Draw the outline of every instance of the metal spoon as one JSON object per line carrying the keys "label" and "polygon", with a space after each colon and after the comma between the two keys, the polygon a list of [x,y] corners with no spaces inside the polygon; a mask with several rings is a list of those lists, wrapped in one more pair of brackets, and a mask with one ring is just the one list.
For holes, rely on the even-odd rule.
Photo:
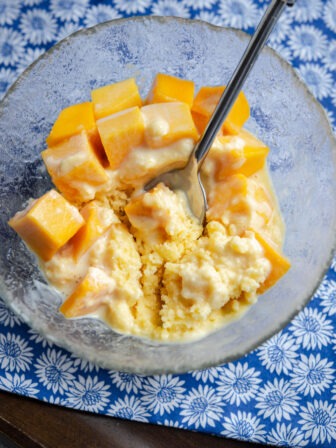
{"label": "metal spoon", "polygon": [[286,5],[293,6],[296,0],[273,0],[267,9],[248,45],[239,63],[217,105],[202,136],[194,148],[186,164],[183,168],[178,168],[162,173],[147,183],[144,188],[147,192],[160,183],[163,183],[174,191],[179,190],[185,193],[190,210],[200,223],[203,224],[207,207],[207,202],[205,192],[199,174],[200,168],[215,138],[241,89],[249,73]]}

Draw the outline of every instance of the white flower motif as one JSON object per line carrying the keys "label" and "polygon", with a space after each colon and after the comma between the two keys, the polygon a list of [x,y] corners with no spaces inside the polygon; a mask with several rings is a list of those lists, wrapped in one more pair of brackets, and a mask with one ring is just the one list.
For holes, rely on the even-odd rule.
{"label": "white flower motif", "polygon": [[270,47],[271,47],[283,58],[289,62],[291,62],[291,61],[293,57],[292,53],[289,47],[278,43],[276,42],[270,42]]}
{"label": "white flower motif", "polygon": [[257,403],[255,408],[260,409],[257,415],[261,415],[265,418],[270,418],[271,422],[275,420],[281,421],[282,419],[291,420],[291,415],[296,413],[298,409],[298,402],[299,398],[289,382],[286,382],[282,377],[279,381],[276,377],[273,383],[269,382],[259,391],[259,394],[256,398]]}
{"label": "white flower motif", "polygon": [[148,418],[151,415],[144,409],[140,400],[134,396],[130,397],[126,395],[124,399],[119,398],[112,404],[110,406],[106,414],[116,417],[124,419],[140,421],[141,422],[148,422]]}
{"label": "white flower motif", "polygon": [[110,371],[109,373],[113,384],[115,384],[117,388],[121,391],[126,390],[127,394],[131,393],[137,394],[142,387],[142,381],[143,381],[141,376],[128,373]]}
{"label": "white flower motif", "polygon": [[173,377],[172,375],[155,375],[155,376],[147,378],[147,382],[143,386],[142,395],[141,399],[148,409],[156,414],[163,415],[166,413],[168,414],[176,408],[184,397],[185,388],[183,386],[185,382],[177,376]]}
{"label": "white flower motif", "polygon": [[250,413],[238,411],[238,414],[230,413],[230,417],[224,417],[223,425],[224,429],[221,433],[225,436],[231,438],[253,442],[264,442],[266,433],[264,429],[265,425],[260,424],[260,419]]}
{"label": "white flower motif", "polygon": [[65,21],[69,21],[71,20],[76,21],[83,17],[88,6],[89,0],[51,0],[50,4],[52,13],[58,18]]}
{"label": "white flower motif", "polygon": [[41,344],[43,348],[49,347],[53,347],[54,345],[52,342],[44,337],[39,333],[32,329],[29,329],[28,332],[28,334],[32,335],[29,337],[29,340],[34,342],[36,344]]}
{"label": "white flower motif", "polygon": [[329,41],[327,50],[325,52],[323,56],[323,61],[326,65],[328,70],[335,71],[336,69],[336,40],[334,39]]}
{"label": "white flower motif", "polygon": [[30,379],[26,379],[23,374],[20,375],[16,373],[13,375],[5,371],[5,377],[0,377],[0,383],[3,389],[7,391],[15,393],[26,396],[32,396],[36,395],[39,391],[39,389],[35,388],[39,385]]}
{"label": "white flower motif", "polygon": [[303,348],[309,349],[313,349],[317,348],[320,349],[324,346],[326,346],[330,343],[333,333],[333,328],[330,320],[326,320],[325,316],[324,316],[315,309],[306,308],[298,314],[292,322],[292,324],[289,329],[297,339],[297,343],[302,345]]}
{"label": "white flower motif", "polygon": [[184,4],[189,7],[191,7],[194,9],[212,8],[214,3],[218,0],[184,0]]}
{"label": "white flower motif", "polygon": [[333,393],[332,397],[332,400],[335,400],[336,402],[336,381],[332,390],[332,395]]}
{"label": "white flower motif", "polygon": [[295,344],[295,340],[287,335],[280,332],[265,343],[261,347],[258,351],[258,356],[262,362],[262,365],[266,367],[272,373],[275,371],[278,375],[282,372],[286,374],[293,369],[293,364],[298,356],[297,351],[299,346]]}
{"label": "white flower motif", "polygon": [[336,32],[336,0],[329,0],[325,5],[323,13],[323,18],[325,23],[332,31]]}
{"label": "white flower motif", "polygon": [[[333,111],[331,110],[325,109],[326,114],[330,124],[334,132],[335,134],[336,132],[336,116],[335,116]],[[333,97],[332,100],[333,104],[335,104],[333,100]],[[335,102],[336,100],[336,94],[335,95]],[[336,93],[336,91],[334,92]]]}
{"label": "white flower motif", "polygon": [[305,432],[305,437],[306,439],[310,438],[314,443],[323,445],[326,440],[331,444],[331,441],[336,439],[336,409],[334,405],[322,400],[314,400],[314,403],[308,402],[306,407],[301,405],[300,412],[301,419],[297,422],[301,425],[301,429]]}
{"label": "white flower motif", "polygon": [[[21,325],[21,321],[17,315],[0,299],[0,324],[12,328],[16,325]],[[1,93],[5,93],[15,79],[15,72],[9,69],[2,68],[0,71],[0,96],[1,98]]]}
{"label": "white flower motif", "polygon": [[2,369],[6,369],[10,371],[24,371],[28,370],[33,358],[32,348],[28,346],[28,342],[19,336],[11,333],[7,333],[7,335],[0,334],[0,366]]}
{"label": "white flower motif", "polygon": [[219,6],[219,13],[221,16],[224,25],[233,27],[241,29],[246,29],[255,26],[258,20],[259,16],[257,7],[255,3],[251,0],[221,0]]}
{"label": "white flower motif", "polygon": [[6,25],[4,24],[10,25],[16,20],[20,12],[20,8],[19,1],[17,0],[0,0],[0,25]]}
{"label": "white flower motif", "polygon": [[178,0],[158,0],[158,2],[152,6],[152,14],[156,15],[165,16],[170,16],[183,17],[188,18],[190,15],[188,9]]}
{"label": "white flower motif", "polygon": [[123,12],[128,14],[143,13],[144,13],[146,9],[150,6],[151,2],[151,0],[115,0],[114,2],[116,7]]}
{"label": "white flower motif", "polygon": [[289,14],[287,13],[283,13],[280,17],[271,34],[269,39],[270,43],[279,43],[288,37],[292,28],[292,20]]}
{"label": "white flower motif", "polygon": [[100,368],[99,366],[91,362],[81,358],[74,357],[74,366],[79,369],[83,371],[84,373],[93,372],[93,371],[98,372]]}
{"label": "white flower motif", "polygon": [[333,380],[333,375],[336,370],[332,368],[333,364],[326,359],[321,359],[320,354],[315,355],[310,354],[309,358],[305,355],[301,353],[301,361],[297,362],[291,374],[291,382],[294,388],[299,392],[312,397],[316,394],[321,394],[325,389],[329,387]]}
{"label": "white flower motif", "polygon": [[54,393],[64,394],[69,388],[75,378],[74,374],[77,370],[67,355],[63,354],[63,352],[52,349],[48,349],[47,352],[43,353],[40,358],[36,360],[36,374],[39,380],[46,388]]}
{"label": "white flower motif", "polygon": [[200,11],[199,13],[195,15],[195,19],[197,19],[205,21],[212,24],[212,25],[221,26],[223,25],[223,21],[218,14],[212,12],[204,11]]}
{"label": "white flower motif", "polygon": [[322,13],[323,1],[325,0],[297,0],[295,7],[291,8],[290,13],[291,17],[295,20],[299,22],[306,22],[311,21],[320,17]]}
{"label": "white flower motif", "polygon": [[284,423],[277,423],[276,428],[272,428],[270,434],[268,435],[267,442],[273,445],[279,446],[298,447],[296,448],[307,446],[309,442],[308,440],[304,440],[304,434],[296,427],[292,428],[292,424],[287,425]]}
{"label": "white flower motif", "polygon": [[66,22],[64,26],[60,28],[59,29],[57,34],[55,38],[56,41],[60,41],[65,38],[82,28],[80,24],[78,23],[70,22]]}
{"label": "white flower motif", "polygon": [[288,44],[292,51],[294,56],[299,58],[305,61],[309,61],[316,60],[322,57],[326,50],[327,46],[327,39],[325,35],[318,29],[314,26],[308,25],[303,25],[294,28],[291,32],[289,37]]}
{"label": "white flower motif", "polygon": [[41,9],[33,9],[26,12],[21,18],[20,27],[26,39],[31,43],[36,45],[45,44],[54,40],[56,35],[57,29],[57,24],[55,20],[51,15],[51,14]]}
{"label": "white flower motif", "polygon": [[11,29],[5,28],[0,27],[0,63],[6,66],[11,65],[15,65],[20,59],[24,53],[24,45],[22,37],[19,33]]}
{"label": "white flower motif", "polygon": [[301,76],[317,99],[322,99],[329,95],[333,87],[333,80],[331,75],[326,68],[315,63],[307,63],[300,66],[298,71]]}
{"label": "white flower motif", "polygon": [[336,314],[336,281],[329,279],[324,279],[315,295],[321,299],[320,303],[324,308],[325,311],[331,316]]}
{"label": "white flower motif", "polygon": [[331,269],[333,269],[336,274],[336,255],[335,255],[332,261],[331,265]]}
{"label": "white flower motif", "polygon": [[66,406],[67,404],[66,400],[65,398],[60,396],[55,396],[51,395],[47,397],[43,397],[43,401],[44,401],[51,404],[60,405]]}
{"label": "white flower motif", "polygon": [[122,17],[118,11],[112,7],[107,5],[98,5],[96,6],[92,6],[88,11],[85,19],[84,20],[85,26],[89,27],[93,26],[99,23],[105,22],[111,20]]}
{"label": "white flower motif", "polygon": [[112,394],[109,391],[109,386],[104,383],[104,381],[99,381],[98,376],[91,377],[91,376],[84,377],[79,375],[77,380],[74,381],[73,386],[69,387],[69,392],[66,393],[67,397],[67,403],[73,407],[73,408],[93,412],[103,411],[109,403],[108,397]]}
{"label": "white flower motif", "polygon": [[209,368],[200,370],[192,371],[191,374],[197,381],[208,382],[214,383],[216,379],[217,379],[219,375],[220,369],[215,367],[214,367]]}
{"label": "white flower motif", "polygon": [[35,49],[31,48],[27,48],[23,57],[22,57],[17,65],[17,68],[19,73],[23,71],[37,59],[45,52],[43,49],[39,48],[35,48]]}
{"label": "white flower motif", "polygon": [[215,422],[220,420],[222,418],[223,410],[223,406],[221,402],[221,399],[214,388],[211,388],[207,385],[203,386],[199,384],[198,389],[192,388],[188,395],[184,399],[183,403],[181,405],[181,410],[180,414],[183,418],[181,423],[187,423],[189,427],[193,424],[196,430],[200,427],[205,428],[208,426],[215,427]]}
{"label": "white flower motif", "polygon": [[258,389],[258,386],[262,380],[258,378],[261,374],[253,368],[249,368],[248,364],[237,362],[236,364],[230,363],[219,373],[219,378],[216,383],[218,384],[217,390],[224,400],[227,401],[231,404],[235,404],[239,406],[241,402],[245,404],[253,398],[254,398]]}
{"label": "white flower motif", "polygon": [[34,6],[40,4],[42,0],[23,0],[23,4],[24,4],[28,6]]}

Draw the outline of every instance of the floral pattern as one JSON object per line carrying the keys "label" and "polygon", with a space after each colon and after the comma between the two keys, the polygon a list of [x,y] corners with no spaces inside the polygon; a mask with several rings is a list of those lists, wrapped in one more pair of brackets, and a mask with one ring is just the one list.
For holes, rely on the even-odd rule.
{"label": "floral pattern", "polygon": [[[336,446],[336,257],[309,305],[296,316],[288,326],[251,353],[233,363],[180,375],[158,375],[149,377],[105,370],[78,358],[52,344],[28,327],[0,300],[0,389],[64,406],[134,420],[207,432],[220,436],[289,447],[331,448]],[[112,19],[146,14],[171,15],[203,20],[218,26],[232,26],[251,33],[270,0],[0,0],[0,99],[22,71],[55,43],[81,28]],[[297,0],[295,6],[283,14],[268,43],[290,63],[324,107],[331,123],[335,127],[336,94],[335,90],[336,70],[336,0]]]}

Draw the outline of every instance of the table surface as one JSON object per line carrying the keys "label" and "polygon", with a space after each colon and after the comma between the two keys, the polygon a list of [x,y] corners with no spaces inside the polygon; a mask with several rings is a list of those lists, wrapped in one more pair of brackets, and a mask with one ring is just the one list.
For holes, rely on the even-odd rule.
{"label": "table surface", "polygon": [[254,444],[225,439],[209,435],[173,428],[134,422],[76,411],[49,404],[36,400],[0,391],[0,447],[9,448],[103,448],[109,447],[118,448],[127,448],[131,447],[144,448],[165,448],[178,447],[191,448],[203,446],[210,448],[257,448],[265,445]]}

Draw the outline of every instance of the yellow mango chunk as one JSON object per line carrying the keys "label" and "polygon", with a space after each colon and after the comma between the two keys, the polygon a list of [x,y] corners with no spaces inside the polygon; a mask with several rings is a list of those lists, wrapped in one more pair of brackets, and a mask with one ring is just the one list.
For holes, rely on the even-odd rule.
{"label": "yellow mango chunk", "polygon": [[71,294],[60,307],[60,310],[66,318],[71,318],[83,316],[96,311],[100,307],[106,305],[106,304],[113,293],[115,289],[115,281],[106,275],[105,272],[98,268],[90,267],[86,275]]}
{"label": "yellow mango chunk", "polygon": [[21,237],[26,243],[42,260],[47,261],[65,244],[69,241],[72,236],[77,232],[84,223],[84,220],[77,208],[73,206],[55,190],[51,190],[35,201],[34,201],[24,210],[17,213],[14,217],[9,220],[9,224]]}
{"label": "yellow mango chunk", "polygon": [[169,220],[169,215],[163,209],[158,206],[156,199],[157,194],[159,194],[162,188],[162,184],[157,186],[150,191],[131,199],[124,209],[129,221],[134,228],[141,231],[149,239],[157,244],[162,243],[167,239],[167,233],[165,229]]}
{"label": "yellow mango chunk", "polygon": [[[199,91],[196,96],[191,109],[193,115],[197,114],[202,116],[206,119],[205,124],[203,129],[199,129],[199,132],[202,133],[216,106],[226,86],[219,86],[215,87],[207,86],[203,86]],[[248,102],[244,93],[241,91],[231,109],[222,127],[224,133],[236,135],[250,115],[250,110]]]}
{"label": "yellow mango chunk", "polygon": [[85,223],[73,237],[70,242],[73,250],[73,254],[76,260],[77,259],[82,256],[109,227],[114,222],[118,221],[112,210],[98,205],[96,201],[91,201],[82,208],[80,212],[85,221]]}
{"label": "yellow mango chunk", "polygon": [[[207,125],[209,120],[209,116],[206,116],[192,111],[192,117],[196,127],[200,135],[202,135]],[[218,136],[223,134],[222,129],[217,134]]]}
{"label": "yellow mango chunk", "polygon": [[241,128],[236,136],[225,135],[218,138],[219,146],[215,151],[210,152],[209,156],[215,160],[215,179],[218,181],[225,180],[227,177],[236,173],[240,173],[246,176],[250,176],[264,167],[269,150],[267,146],[247,131]]}
{"label": "yellow mango chunk", "polygon": [[265,257],[270,261],[271,265],[271,269],[270,273],[263,284],[259,287],[258,293],[262,293],[273,286],[290,268],[291,264],[289,260],[275,249],[272,244],[272,242],[268,241],[263,237],[258,232],[254,231],[255,237],[262,247],[263,248]]}
{"label": "yellow mango chunk", "polygon": [[182,102],[187,103],[191,108],[193,101],[194,97],[195,85],[193,81],[178,78],[174,76],[161,73],[158,73],[155,78],[152,86],[147,98],[147,104],[155,103],[170,102]]}
{"label": "yellow mango chunk", "polygon": [[52,147],[74,135],[78,134],[85,130],[98,156],[103,157],[104,153],[96,124],[92,102],[85,102],[78,104],[72,105],[66,108],[61,111],[53,126],[49,135],[46,140],[48,147]]}
{"label": "yellow mango chunk", "polygon": [[141,111],[144,118],[145,128],[145,138],[146,142],[150,147],[155,148],[161,147],[183,138],[190,138],[196,140],[198,139],[198,133],[192,118],[189,107],[186,103],[178,102],[170,102],[168,103],[162,103],[152,104],[142,107]]}
{"label": "yellow mango chunk", "polygon": [[95,153],[92,145],[88,138],[87,134],[83,132],[68,139],[55,146],[42,151],[41,155],[54,184],[66,198],[72,202],[83,202],[94,198],[96,189],[108,181],[108,175],[98,159]]}
{"label": "yellow mango chunk", "polygon": [[98,120],[97,124],[101,139],[109,162],[112,169],[117,169],[128,154],[132,149],[138,146],[143,142],[144,136],[144,123],[142,115],[138,107],[133,107],[122,111]]}
{"label": "yellow mango chunk", "polygon": [[126,80],[92,90],[91,95],[94,109],[94,113],[96,120],[116,113],[129,108],[142,105],[142,101],[134,77]]}
{"label": "yellow mango chunk", "polygon": [[241,234],[252,226],[253,228],[260,229],[264,227],[270,220],[273,214],[274,207],[270,196],[261,184],[239,173],[228,177],[226,181],[218,182],[208,196],[208,202],[209,208],[207,212],[207,216],[208,220],[218,220],[229,226],[233,234]]}

